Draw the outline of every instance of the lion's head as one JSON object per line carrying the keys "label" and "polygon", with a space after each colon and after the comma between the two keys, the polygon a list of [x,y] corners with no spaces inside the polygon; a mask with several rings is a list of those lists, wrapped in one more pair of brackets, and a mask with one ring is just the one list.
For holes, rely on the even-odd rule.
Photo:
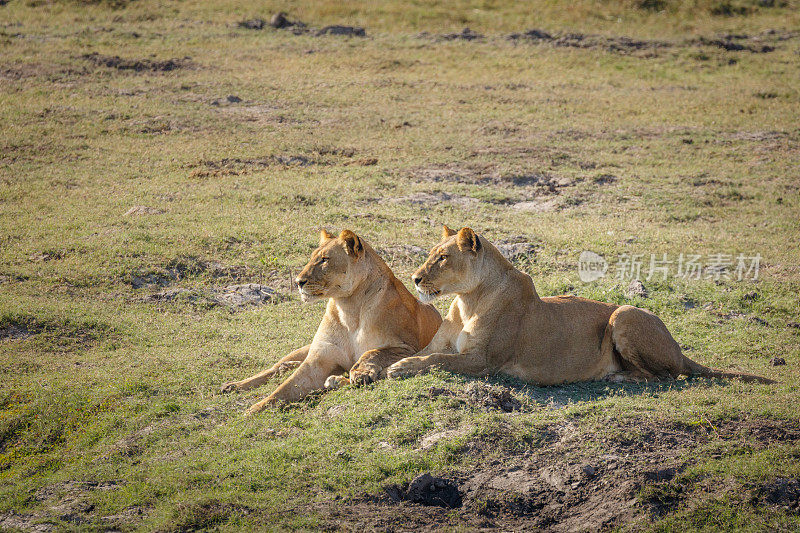
{"label": "lion's head", "polygon": [[476,264],[482,247],[479,237],[472,229],[466,227],[456,232],[444,225],[441,242],[432,249],[426,262],[411,276],[421,300],[429,302],[439,295],[470,292],[479,282],[479,272]]}
{"label": "lion's head", "polygon": [[365,269],[361,268],[365,252],[364,247],[359,237],[350,230],[343,230],[337,238],[323,229],[320,234],[320,242],[318,248],[314,250],[309,261],[295,280],[303,302],[324,298],[333,298],[349,296],[365,275]]}

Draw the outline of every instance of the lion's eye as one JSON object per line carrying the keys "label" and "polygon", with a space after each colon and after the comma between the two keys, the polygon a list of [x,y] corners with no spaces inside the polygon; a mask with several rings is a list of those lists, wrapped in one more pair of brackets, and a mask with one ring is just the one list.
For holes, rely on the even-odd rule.
{"label": "lion's eye", "polygon": [[446,255],[441,255],[438,260],[441,262],[442,262],[447,259],[448,256]]}
{"label": "lion's eye", "polygon": [[328,262],[328,257],[324,257],[320,258],[320,263],[324,264]]}

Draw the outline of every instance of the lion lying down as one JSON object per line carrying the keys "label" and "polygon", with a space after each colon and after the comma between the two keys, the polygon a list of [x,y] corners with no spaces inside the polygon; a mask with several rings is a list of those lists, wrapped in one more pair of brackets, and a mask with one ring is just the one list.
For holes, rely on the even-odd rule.
{"label": "lion lying down", "polygon": [[303,301],[329,298],[324,316],[311,343],[288,354],[270,368],[247,379],[222,385],[222,392],[246,390],[260,385],[280,372],[295,368],[295,372],[264,400],[253,405],[248,412],[255,413],[272,403],[296,401],[326,386],[347,381],[339,375],[349,370],[351,380],[356,383],[368,383],[385,376],[385,369],[391,364],[418,351],[430,341],[441,322],[441,317],[433,306],[419,302],[393,274],[386,264],[371,247],[350,230],[344,230],[337,238],[323,230],[320,237],[320,244],[296,280]]}
{"label": "lion lying down", "polygon": [[529,276],[513,267],[491,243],[468,228],[455,232],[445,226],[442,241],[432,250],[428,259],[411,277],[424,301],[445,294],[457,294],[448,313],[432,341],[420,353],[391,365],[387,373],[390,378],[414,375],[434,365],[450,371],[480,376],[502,373],[541,385],[551,385],[589,380],[644,381],[674,378],[680,375],[738,379],[767,383],[775,382],[759,376],[710,369],[687,358],[662,321],[651,312],[628,305],[619,306],[573,296],[539,297]]}

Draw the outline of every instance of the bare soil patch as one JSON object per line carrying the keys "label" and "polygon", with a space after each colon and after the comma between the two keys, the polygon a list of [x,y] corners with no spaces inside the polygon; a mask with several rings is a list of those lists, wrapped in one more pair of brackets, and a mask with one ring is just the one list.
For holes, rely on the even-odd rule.
{"label": "bare soil patch", "polygon": [[550,198],[546,199],[529,200],[515,203],[511,205],[512,209],[524,212],[530,212],[539,213],[555,211],[561,207],[559,200],[555,198]]}
{"label": "bare soil patch", "polygon": [[558,34],[551,34],[541,29],[532,29],[522,33],[513,33],[507,36],[507,39],[513,42],[523,42],[537,44],[546,43],[556,47],[566,47],[586,49],[602,49],[613,53],[628,54],[643,51],[654,51],[669,48],[673,45],[666,41],[634,39],[622,36],[611,36],[611,37],[570,32]]}
{"label": "bare soil patch", "polygon": [[364,28],[360,27],[344,25],[330,25],[317,29],[309,27],[306,23],[298,20],[293,21],[288,18],[286,13],[278,12],[273,15],[268,22],[261,18],[257,18],[245,20],[238,23],[239,28],[255,30],[261,30],[267,27],[275,29],[287,30],[296,35],[300,35],[307,34],[317,36],[329,35],[355,37],[366,37],[366,32]]}
{"label": "bare soil patch", "polygon": [[499,240],[495,245],[502,254],[512,263],[527,259],[533,259],[540,246],[528,241],[526,237],[522,236],[514,236],[508,238]]}
{"label": "bare soil patch", "polygon": [[[423,473],[406,485],[390,485],[379,493],[323,507],[321,511],[329,528],[343,528],[347,530],[378,529],[389,531],[432,530],[444,527],[508,530],[594,531],[617,526],[645,525],[653,518],[697,501],[714,497],[714,488],[696,490],[696,480],[682,480],[682,470],[704,457],[701,447],[712,440],[737,442],[748,448],[800,440],[800,423],[767,419],[728,420],[692,426],[640,418],[606,421],[604,431],[580,431],[570,420],[544,428],[537,446],[517,452],[497,454],[504,439],[497,434],[497,441],[469,443],[464,450],[483,457],[476,468],[463,472],[437,474]],[[780,478],[755,488],[738,487],[740,493],[753,493],[751,504],[763,504],[796,508],[800,494],[800,482],[793,478]]]}
{"label": "bare soil patch", "polygon": [[26,316],[4,321],[0,325],[0,342],[13,342],[36,338],[40,338],[52,343],[54,348],[67,352],[75,350],[86,349],[96,344],[100,339],[108,336],[109,332],[100,325],[96,325],[77,322],[65,321],[41,320],[34,317]]}
{"label": "bare soil patch", "polygon": [[91,71],[87,66],[61,65],[53,63],[30,62],[28,63],[20,63],[0,65],[0,80],[19,81],[33,78],[37,78],[51,82],[62,82],[79,78],[86,75]]}
{"label": "bare soil patch", "polygon": [[417,182],[444,182],[503,186],[517,188],[529,187],[552,193],[556,192],[561,188],[572,185],[576,182],[567,176],[555,176],[548,173],[534,170],[527,170],[512,172],[499,170],[494,165],[486,164],[465,165],[457,163],[443,164],[414,168],[407,171],[407,176]]}
{"label": "bare soil patch", "polygon": [[442,192],[426,193],[428,192],[417,192],[411,194],[398,197],[383,199],[379,203],[403,203],[418,206],[426,206],[444,204],[456,205],[462,207],[467,207],[476,205],[481,202],[475,198]]}
{"label": "bare soil patch", "polygon": [[476,32],[467,27],[465,27],[462,31],[453,33],[439,34],[431,34],[427,32],[422,32],[417,35],[417,38],[422,39],[430,39],[436,41],[468,41],[481,40],[485,39],[484,35]]}
{"label": "bare soil patch", "polygon": [[327,35],[335,35],[357,37],[365,37],[366,35],[364,28],[351,26],[339,25],[330,25],[323,28],[314,33],[318,36]]}
{"label": "bare soil patch", "polygon": [[39,332],[41,328],[34,324],[12,323],[4,327],[0,328],[0,341],[7,341],[22,340],[30,337]]}
{"label": "bare soil patch", "polygon": [[117,56],[108,56],[93,52],[80,57],[97,66],[110,68],[123,71],[128,70],[136,72],[167,72],[189,67],[193,65],[190,57],[178,58],[173,58],[165,60],[141,59],[124,58]]}
{"label": "bare soil patch", "polygon": [[[657,56],[665,50],[691,46],[715,47],[730,52],[768,53],[775,50],[777,43],[797,37],[796,32],[782,32],[775,30],[768,30],[757,35],[737,34],[725,34],[713,37],[701,37],[680,41],[673,41],[646,39],[637,39],[624,36],[609,36],[571,32],[552,33],[541,29],[530,29],[526,31],[507,34],[503,38],[515,44],[529,44],[582,49],[598,49],[613,53],[645,58]],[[468,42],[486,40],[485,36],[465,27],[461,32],[442,34],[432,34],[425,32],[418,34],[417,38],[431,40],[435,42],[458,41]]]}
{"label": "bare soil patch", "polygon": [[187,303],[197,306],[213,307],[219,305],[226,306],[232,310],[239,310],[247,307],[278,303],[287,299],[287,296],[266,285],[251,283],[247,284],[216,287],[209,289],[171,288],[146,296],[144,301],[159,302]]}
{"label": "bare soil patch", "polygon": [[59,530],[58,526],[47,522],[56,519],[69,523],[74,528],[99,528],[106,530],[128,529],[145,515],[145,510],[140,507],[129,507],[114,515],[96,517],[94,506],[86,500],[94,491],[113,491],[122,486],[116,482],[106,482],[71,480],[43,487],[33,493],[33,499],[44,507],[44,512],[33,514],[20,514],[13,511],[0,516],[0,527],[31,532],[47,532]]}
{"label": "bare soil patch", "polygon": [[[576,185],[580,180],[565,176],[559,176],[537,171],[517,171],[511,172],[499,170],[494,165],[465,165],[453,163],[415,168],[407,171],[407,177],[417,182],[455,183],[487,186],[489,191],[499,196],[495,199],[491,197],[485,200],[472,200],[495,204],[502,204],[519,211],[542,212],[552,211],[563,207],[564,203],[554,198],[565,189]],[[424,204],[428,203],[432,204],[446,202],[464,205],[471,202],[445,192],[437,193],[421,193],[390,200]]]}
{"label": "bare soil patch", "polygon": [[185,165],[185,168],[193,169],[190,176],[195,178],[218,177],[234,175],[241,175],[268,168],[281,167],[298,167],[321,166],[340,164],[348,165],[352,164],[368,166],[376,164],[378,159],[372,158],[356,158],[356,152],[350,149],[330,148],[318,148],[307,154],[276,154],[259,157],[235,157],[212,160],[203,160]]}
{"label": "bare soil patch", "polygon": [[456,390],[445,388],[435,387],[431,387],[427,393],[430,398],[446,397],[455,399],[460,403],[484,408],[488,410],[497,410],[505,412],[519,411],[522,407],[522,403],[514,395],[510,389],[497,385],[492,385],[478,381],[472,381],[462,390]]}
{"label": "bare soil patch", "polygon": [[193,256],[180,256],[168,261],[164,266],[147,269],[138,269],[126,276],[126,281],[135,289],[150,287],[164,287],[181,280],[201,276],[206,276],[212,279],[226,279],[238,281],[249,280],[251,276],[248,272],[246,267],[241,265],[227,265],[217,261],[203,259]]}
{"label": "bare soil patch", "polygon": [[775,47],[770,45],[757,43],[752,44],[742,41],[750,39],[748,35],[740,35],[730,34],[715,38],[707,38],[701,37],[693,41],[688,41],[691,43],[720,48],[726,51],[747,51],[753,53],[768,53],[774,51]]}
{"label": "bare soil patch", "polygon": [[764,500],[766,503],[790,509],[796,511],[800,508],[800,480],[796,478],[777,478],[762,485],[756,492],[757,496]]}

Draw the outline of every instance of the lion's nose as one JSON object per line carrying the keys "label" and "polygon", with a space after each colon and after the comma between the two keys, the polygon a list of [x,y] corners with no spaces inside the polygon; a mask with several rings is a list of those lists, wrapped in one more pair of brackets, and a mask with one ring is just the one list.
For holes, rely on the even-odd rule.
{"label": "lion's nose", "polygon": [[299,288],[303,288],[306,283],[307,283],[307,279],[305,279],[297,278],[295,281]]}
{"label": "lion's nose", "polygon": [[416,285],[417,285],[422,281],[422,277],[418,275],[413,275],[412,278],[412,282]]}

